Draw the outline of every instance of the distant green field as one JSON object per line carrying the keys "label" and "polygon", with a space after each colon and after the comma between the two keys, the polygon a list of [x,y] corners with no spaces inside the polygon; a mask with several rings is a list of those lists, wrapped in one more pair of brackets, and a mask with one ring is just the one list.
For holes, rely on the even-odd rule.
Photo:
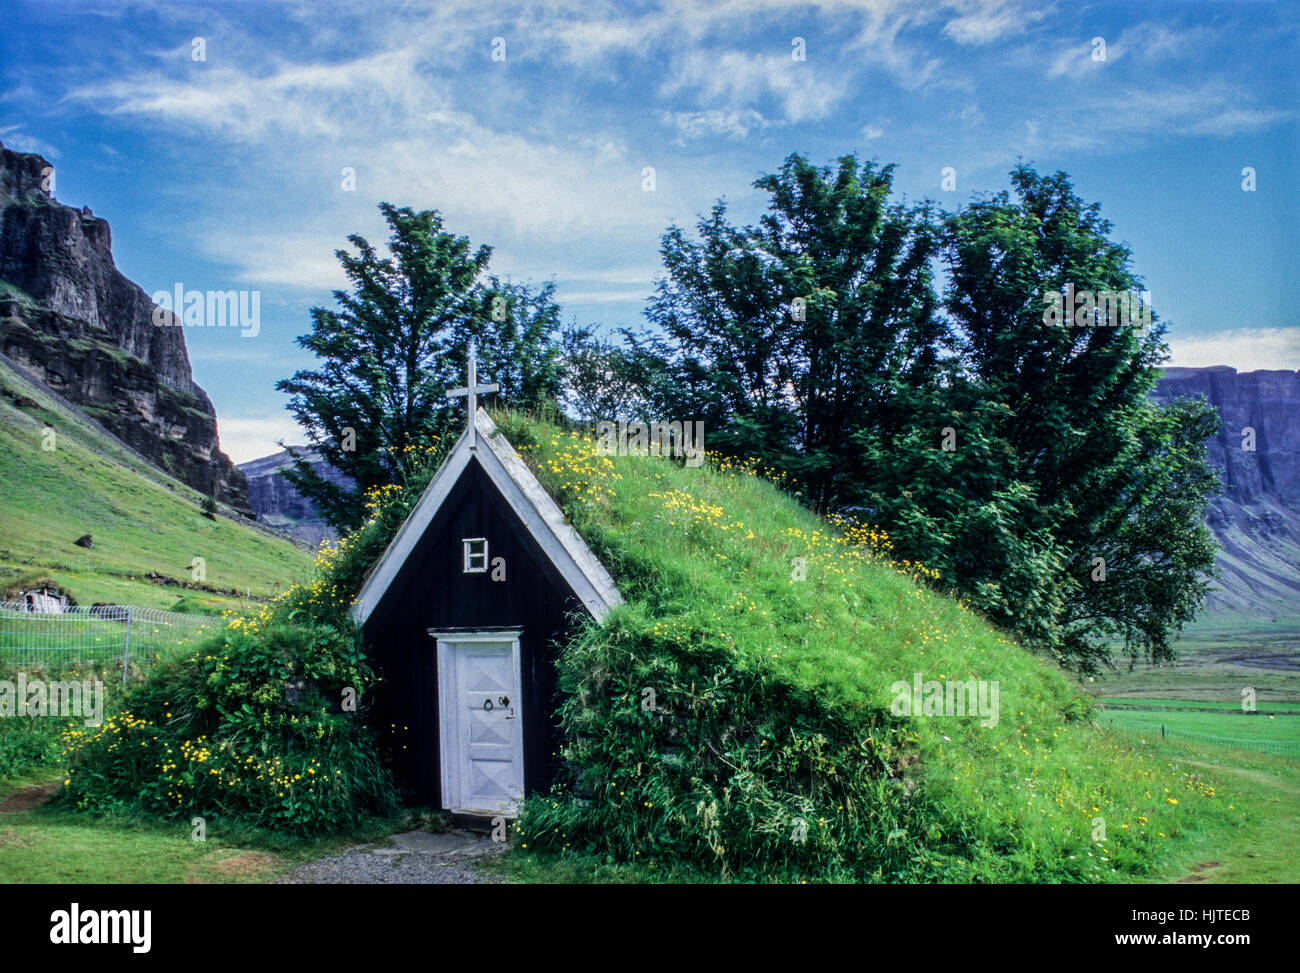
{"label": "distant green field", "polygon": [[1270,708],[1266,704],[1283,702],[1300,703],[1300,623],[1293,620],[1271,624],[1255,619],[1230,620],[1203,620],[1185,631],[1174,647],[1178,658],[1172,665],[1155,666],[1139,662],[1131,672],[1124,668],[1098,676],[1086,686],[1095,696],[1111,699],[1130,697],[1218,703],[1239,709],[1245,688],[1255,690],[1258,709]]}
{"label": "distant green field", "polygon": [[[1115,710],[1131,709],[1148,710],[1193,710],[1232,713],[1242,713],[1241,703],[1197,700],[1185,700],[1161,698],[1121,697],[1108,697],[1100,700],[1108,709]],[[1272,702],[1257,704],[1257,712],[1274,714],[1283,713],[1291,713],[1300,714],[1300,703]]]}
{"label": "distant green field", "polygon": [[[7,588],[24,579],[50,577],[83,604],[106,602],[172,610],[185,597],[185,611],[230,608],[269,598],[308,576],[313,558],[312,553],[268,532],[223,516],[203,517],[199,494],[128,451],[83,416],[64,407],[45,392],[0,363],[0,586]],[[88,550],[73,544],[83,534],[93,535],[93,547]],[[181,583],[199,583],[200,590],[181,588]],[[195,579],[195,564],[202,564],[203,578]]]}
{"label": "distant green field", "polygon": [[1285,755],[1300,755],[1300,712],[1294,704],[1265,704],[1276,712],[1243,712],[1241,708],[1231,709],[1219,704],[1124,698],[1121,706],[1105,708],[1098,720],[1103,725],[1150,734],[1154,737],[1161,737],[1268,751]]}

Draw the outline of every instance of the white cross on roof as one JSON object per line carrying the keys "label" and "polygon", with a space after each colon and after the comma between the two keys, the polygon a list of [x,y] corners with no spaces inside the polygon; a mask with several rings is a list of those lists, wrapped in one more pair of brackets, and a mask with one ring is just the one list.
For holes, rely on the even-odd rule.
{"label": "white cross on roof", "polygon": [[476,344],[471,340],[468,350],[468,382],[466,386],[450,390],[446,393],[448,398],[467,397],[468,413],[467,424],[470,450],[476,448],[476,427],[477,397],[479,393],[498,392],[500,387],[497,383],[477,384]]}

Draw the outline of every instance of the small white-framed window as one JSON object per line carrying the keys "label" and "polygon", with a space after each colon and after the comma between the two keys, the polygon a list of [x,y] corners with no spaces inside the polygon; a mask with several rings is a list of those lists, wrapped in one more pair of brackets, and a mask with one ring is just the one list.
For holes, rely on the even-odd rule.
{"label": "small white-framed window", "polygon": [[463,540],[463,573],[481,573],[488,571],[488,543],[486,538],[468,538]]}

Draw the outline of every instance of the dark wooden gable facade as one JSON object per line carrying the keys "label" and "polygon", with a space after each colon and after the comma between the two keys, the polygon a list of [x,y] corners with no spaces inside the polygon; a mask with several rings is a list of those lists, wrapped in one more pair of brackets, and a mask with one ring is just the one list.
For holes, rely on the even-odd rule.
{"label": "dark wooden gable facade", "polygon": [[[610,577],[482,409],[476,411],[476,436],[463,435],[363,586],[352,612],[362,626],[374,661],[386,680],[381,717],[397,729],[396,770],[420,802],[462,811],[455,798],[443,793],[448,774],[457,768],[441,766],[448,747],[456,748],[456,725],[443,710],[453,692],[454,672],[440,672],[440,643],[481,633],[517,632],[518,697],[512,700],[504,690],[479,693],[492,711],[474,715],[478,723],[495,722],[484,733],[513,728],[495,710],[500,705],[519,715],[522,738],[522,789],[527,794],[549,789],[559,749],[555,660],[577,619],[586,614],[598,619],[621,599]],[[465,540],[486,540],[483,570],[466,571]]]}

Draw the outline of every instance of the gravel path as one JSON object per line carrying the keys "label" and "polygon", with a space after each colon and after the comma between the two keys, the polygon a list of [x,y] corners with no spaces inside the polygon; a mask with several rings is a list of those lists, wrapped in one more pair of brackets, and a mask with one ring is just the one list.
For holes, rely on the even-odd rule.
{"label": "gravel path", "polygon": [[480,872],[472,863],[475,858],[500,852],[505,846],[483,835],[461,830],[453,830],[442,834],[414,831],[391,836],[391,844],[358,846],[338,856],[325,858],[298,868],[276,880],[282,884],[484,884],[501,881],[494,876]]}

